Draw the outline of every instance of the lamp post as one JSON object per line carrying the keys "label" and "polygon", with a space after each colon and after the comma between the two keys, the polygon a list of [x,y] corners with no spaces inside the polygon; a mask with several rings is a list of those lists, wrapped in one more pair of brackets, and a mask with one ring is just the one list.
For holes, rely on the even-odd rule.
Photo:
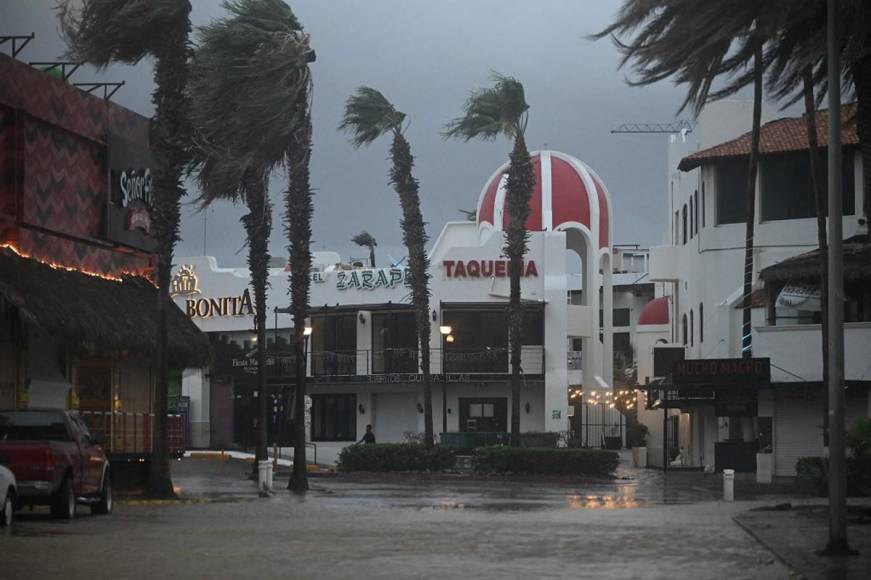
{"label": "lamp post", "polygon": [[448,325],[441,325],[439,329],[442,339],[441,349],[443,386],[442,399],[442,418],[443,427],[442,432],[443,434],[447,432],[447,396],[446,392],[447,388],[447,375],[445,365],[446,360],[445,351],[445,342],[453,342],[452,327]]}

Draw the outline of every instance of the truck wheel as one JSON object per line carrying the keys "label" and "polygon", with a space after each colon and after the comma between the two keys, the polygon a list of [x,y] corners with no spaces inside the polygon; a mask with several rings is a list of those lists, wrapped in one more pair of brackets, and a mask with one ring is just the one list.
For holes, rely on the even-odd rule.
{"label": "truck wheel", "polygon": [[7,492],[5,502],[0,512],[0,527],[8,527],[12,525],[14,517],[15,501],[14,502],[13,490],[10,488]]}
{"label": "truck wheel", "polygon": [[111,514],[113,507],[113,501],[111,480],[108,471],[104,478],[102,489],[99,496],[99,501],[96,503],[91,505],[91,513],[97,515],[102,515]]}
{"label": "truck wheel", "polygon": [[54,518],[69,520],[74,518],[76,507],[76,499],[73,488],[71,477],[67,476],[63,481],[53,500],[51,507],[51,514]]}

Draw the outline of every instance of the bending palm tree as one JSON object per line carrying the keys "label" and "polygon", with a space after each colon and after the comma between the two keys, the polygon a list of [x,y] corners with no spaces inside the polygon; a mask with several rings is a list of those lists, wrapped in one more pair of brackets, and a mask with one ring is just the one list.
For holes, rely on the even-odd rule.
{"label": "bending palm tree", "polygon": [[364,230],[352,238],[352,242],[359,246],[368,248],[369,254],[370,268],[376,268],[375,255],[375,247],[377,247],[377,240],[369,232]]}
{"label": "bending palm tree", "polygon": [[306,354],[304,333],[309,306],[311,261],[311,222],[313,210],[309,168],[310,164],[312,128],[310,110],[311,82],[305,92],[301,93],[298,100],[300,128],[287,153],[287,163],[290,184],[285,198],[285,216],[289,247],[291,274],[290,281],[291,309],[294,325],[295,380],[294,429],[294,456],[293,471],[287,487],[301,493],[308,490],[306,451],[305,408],[306,386]]}
{"label": "bending palm tree", "polygon": [[245,203],[250,211],[242,219],[248,239],[248,261],[255,298],[255,330],[257,334],[258,385],[257,460],[267,459],[267,416],[269,396],[266,380],[266,298],[269,256],[268,243],[271,227],[271,207],[267,192],[270,173],[285,160],[287,153],[296,143],[305,117],[297,102],[306,94],[310,79],[307,65],[314,57],[302,28],[289,7],[282,0],[238,0],[223,3],[230,16],[215,21],[199,30],[200,45],[195,54],[191,72],[190,92],[193,105],[194,140],[193,167],[201,192],[198,202],[204,207],[219,199]]}
{"label": "bending palm tree", "polygon": [[180,199],[185,194],[180,181],[186,164],[189,144],[188,101],[184,91],[188,76],[190,17],[191,6],[188,0],[83,0],[81,10],[72,10],[70,0],[64,0],[59,5],[61,29],[72,58],[104,67],[113,62],[135,63],[147,56],[155,57],[154,74],[155,88],[152,95],[155,111],[150,130],[150,145],[156,161],[154,187],[154,226],[157,243],[158,333],[156,337],[157,375],[154,403],[153,452],[147,487],[148,494],[153,497],[175,496],[172,485],[167,441],[168,357],[167,309],[172,307],[169,289],[174,246],[179,237]]}
{"label": "bending palm tree", "polygon": [[425,441],[427,446],[433,445],[432,401],[430,367],[430,332],[428,274],[429,261],[425,251],[427,236],[420,208],[419,185],[413,174],[414,159],[408,142],[403,133],[402,125],[406,115],[400,112],[377,90],[367,87],[360,87],[346,102],[345,112],[339,129],[352,133],[351,142],[356,147],[369,144],[386,133],[392,133],[391,157],[393,164],[390,174],[390,181],[399,195],[403,216],[401,223],[404,242],[408,251],[412,291],[424,384]]}
{"label": "bending palm tree", "polygon": [[493,75],[494,87],[474,91],[464,104],[464,115],[450,122],[443,132],[445,137],[460,138],[468,141],[474,138],[493,140],[500,134],[514,140],[508,173],[506,199],[510,221],[506,233],[505,251],[510,263],[509,335],[512,399],[511,430],[511,445],[519,446],[521,388],[522,384],[521,353],[523,321],[520,281],[523,258],[527,250],[528,233],[526,226],[534,181],[532,162],[525,143],[525,132],[528,116],[523,86],[517,79],[497,74]]}

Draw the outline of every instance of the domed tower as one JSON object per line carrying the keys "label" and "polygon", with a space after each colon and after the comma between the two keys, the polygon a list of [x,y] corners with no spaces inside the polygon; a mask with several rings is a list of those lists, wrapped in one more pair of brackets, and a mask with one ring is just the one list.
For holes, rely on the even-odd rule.
{"label": "domed tower", "polygon": [[[525,227],[532,232],[565,232],[566,250],[577,254],[581,264],[581,298],[569,305],[567,334],[569,338],[581,338],[583,342],[583,382],[585,386],[600,388],[613,385],[613,342],[612,321],[613,299],[611,255],[613,214],[610,194],[599,176],[584,162],[570,155],[556,151],[544,150],[531,152],[534,174],[533,192],[529,203],[530,213]],[[510,222],[505,200],[509,164],[505,163],[494,172],[483,188],[478,199],[476,219],[480,239],[482,243],[495,233],[503,230]],[[603,318],[600,328],[598,311],[601,307]]]}

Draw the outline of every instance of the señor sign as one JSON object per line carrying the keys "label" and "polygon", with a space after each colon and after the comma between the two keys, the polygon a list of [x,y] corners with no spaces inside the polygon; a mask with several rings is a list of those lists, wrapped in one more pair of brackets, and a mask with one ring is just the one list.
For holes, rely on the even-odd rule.
{"label": "se\u00f1or sign", "polygon": [[[510,272],[510,260],[443,260],[442,264],[447,278],[489,278],[494,277],[501,278],[508,277]],[[531,260],[527,262],[521,262],[521,277],[538,277],[538,271],[535,261]]]}
{"label": "se\u00f1or sign", "polygon": [[768,385],[770,381],[770,358],[735,358],[733,359],[691,359],[674,361],[672,369],[672,381],[675,387],[684,386],[705,387],[728,386],[743,387]]}

